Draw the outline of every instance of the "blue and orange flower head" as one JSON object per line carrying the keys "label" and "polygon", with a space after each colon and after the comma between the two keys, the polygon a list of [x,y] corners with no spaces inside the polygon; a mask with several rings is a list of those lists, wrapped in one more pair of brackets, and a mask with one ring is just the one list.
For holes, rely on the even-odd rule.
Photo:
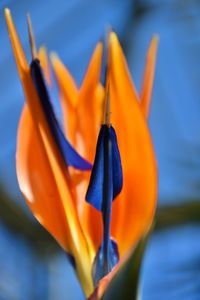
{"label": "blue and orange flower head", "polygon": [[[61,105],[63,113],[64,127],[63,131],[55,115],[47,87],[51,82],[47,56],[44,48],[37,52],[34,41],[29,18],[29,31],[32,53],[32,60],[29,66],[13,23],[10,11],[6,9],[5,14],[11,42],[26,100],[21,116],[18,129],[16,163],[18,183],[27,203],[36,218],[52,235],[64,250],[74,258],[76,272],[87,298],[96,288],[97,293],[96,298],[100,298],[110,280],[120,265],[123,259],[133,248],[138,240],[148,229],[153,219],[156,204],[157,178],[155,159],[151,140],[146,120],[148,115],[152,89],[157,43],[157,38],[153,38],[148,53],[142,88],[141,96],[138,95],[131,80],[121,47],[115,33],[110,32],[108,42],[108,68],[105,88],[100,82],[103,43],[98,43],[93,54],[82,84],[79,90],[68,71],[56,54],[51,54],[51,61],[59,89]],[[102,125],[104,106],[105,101],[106,106],[104,120]]]}
{"label": "blue and orange flower head", "polygon": [[110,273],[119,260],[119,255],[117,243],[110,237],[111,210],[113,201],[121,191],[123,179],[120,155],[118,147],[116,134],[114,129],[110,123],[110,107],[109,90],[106,90],[105,124],[102,125],[99,133],[94,164],[92,171],[89,185],[86,196],[86,200],[99,211],[102,213],[103,225],[103,239],[96,255],[93,265],[93,274],[94,284],[97,285],[100,280],[105,276]]}

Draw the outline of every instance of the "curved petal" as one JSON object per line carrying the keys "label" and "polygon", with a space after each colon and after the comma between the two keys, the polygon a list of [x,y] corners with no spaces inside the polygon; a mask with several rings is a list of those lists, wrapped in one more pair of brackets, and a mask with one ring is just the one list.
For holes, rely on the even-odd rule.
{"label": "curved petal", "polygon": [[43,46],[41,47],[40,48],[38,52],[38,56],[44,73],[47,84],[50,86],[52,85],[50,70],[50,68],[48,58],[47,51],[45,47]]}
{"label": "curved petal", "polygon": [[[36,218],[55,238],[64,250],[74,255],[77,266],[77,270],[86,292],[89,286],[88,295],[92,288],[91,279],[87,268],[91,268],[91,259],[89,255],[84,236],[82,234],[78,220],[76,216],[74,207],[72,205],[72,194],[61,176],[53,156],[49,160],[48,153],[51,157],[51,149],[47,150],[39,144],[38,134],[27,106],[25,106],[22,113],[18,131],[17,148],[16,160],[17,176],[20,188],[25,198],[28,205]],[[84,262],[81,258],[84,252]],[[64,198],[66,205],[62,202]],[[85,264],[84,268],[81,264]]]}
{"label": "curved petal", "polygon": [[[95,49],[86,73],[78,96],[77,109],[77,129],[78,133],[76,146],[79,152],[90,161],[93,162],[94,158],[97,138],[103,115],[103,108],[104,89],[99,82],[101,69],[102,45],[100,42]],[[89,181],[89,173],[85,173],[85,180],[77,187],[78,211],[82,226],[91,239],[96,251],[98,248],[102,238],[102,225],[101,214],[85,201],[85,196]]]}
{"label": "curved petal", "polygon": [[95,152],[95,145],[94,140],[96,141],[102,118],[102,106],[104,90],[99,82],[101,67],[102,47],[102,43],[99,43],[95,49],[82,84],[80,91],[78,91],[73,79],[67,69],[60,60],[56,54],[51,54],[51,59],[53,67],[59,87],[63,112],[64,121],[67,132],[73,141],[73,145],[77,147],[79,152],[86,157],[89,161],[93,161]]}
{"label": "curved petal", "polygon": [[110,86],[111,108],[111,121],[116,131],[122,163],[123,177],[124,184],[121,193],[113,204],[112,233],[118,242],[121,255],[134,244],[151,223],[153,217],[156,204],[157,184],[157,176],[155,158],[149,131],[137,99],[121,47],[115,33],[110,33],[110,47],[109,51],[110,59]]}
{"label": "curved petal", "polygon": [[156,36],[155,35],[152,39],[147,53],[145,70],[144,72],[144,76],[142,88],[141,93],[141,108],[146,118],[148,118],[150,104],[151,100],[153,84],[154,79],[155,67],[157,50],[158,42],[158,37]]}
{"label": "curved petal", "polygon": [[9,35],[12,45],[15,57],[17,57],[16,62],[19,74],[21,81],[23,78],[24,70],[30,69],[23,50],[14,26],[10,12],[10,10],[6,8],[5,11],[5,16],[8,28]]}
{"label": "curved petal", "polygon": [[103,98],[99,98],[103,95],[98,92],[99,86],[100,77],[101,69],[101,62],[103,49],[101,41],[99,42],[96,47],[85,75],[84,80],[80,89],[77,105],[77,111],[78,129],[80,132],[80,137],[79,144],[83,152],[84,157],[91,162],[94,160],[95,150],[96,146],[94,142],[97,138],[101,122],[102,116],[102,104]]}
{"label": "curved petal", "polygon": [[21,115],[18,130],[17,145],[16,162],[17,176],[21,190],[26,199],[28,205],[37,219],[56,239],[59,243],[66,251],[70,248],[65,226],[65,218],[63,213],[63,209],[59,200],[60,196],[56,186],[52,171],[48,162],[46,162],[47,158],[37,138],[37,132],[35,128],[29,111],[27,105],[25,105]]}
{"label": "curved petal", "polygon": [[60,98],[62,109],[64,124],[64,128],[67,136],[74,147],[76,147],[76,137],[77,125],[76,106],[78,98],[78,90],[76,85],[72,77],[67,69],[56,54],[52,52],[51,57],[51,61],[58,85],[60,94]]}
{"label": "curved petal", "polygon": [[[26,63],[25,57],[12,21],[9,10],[6,10],[6,19],[17,65],[26,98],[29,115],[27,117],[27,112],[23,113],[19,134],[18,148],[21,142],[23,147],[18,150],[17,166],[18,170],[18,177],[20,182],[20,186],[27,199],[34,204],[31,208],[34,208],[33,212],[40,221],[47,226],[59,241],[74,257],[76,261],[76,269],[86,295],[89,295],[93,289],[93,285],[91,275],[92,256],[94,255],[92,247],[86,239],[81,226],[74,204],[72,200],[74,192],[70,189],[71,185],[67,172],[66,167],[53,139],[43,112],[35,89],[31,77],[29,68]],[[55,206],[59,208],[58,214],[63,217],[61,220],[50,220],[52,210]],[[31,137],[36,138],[36,147],[38,147],[35,158],[30,158],[30,147],[35,150],[35,146],[29,138],[29,133]],[[48,207],[48,213],[42,207],[47,205],[45,201],[50,201],[52,205],[51,209]],[[48,200],[46,197],[47,189],[52,185],[51,194],[48,194]],[[26,132],[26,129],[34,129],[34,133]],[[66,237],[61,238],[64,228]],[[43,198],[46,199],[42,206],[41,202]],[[21,162],[26,155],[25,163]],[[30,167],[35,168],[33,174]],[[28,138],[23,143],[24,137]],[[52,228],[55,221],[55,229]],[[42,163],[40,170],[39,163]],[[29,122],[29,127],[25,122]],[[20,149],[23,154],[19,154]],[[66,245],[62,244],[66,241]],[[33,167],[33,162],[36,164]]]}
{"label": "curved petal", "polygon": [[54,145],[55,143],[67,167],[68,166],[72,166],[77,169],[82,170],[91,170],[91,164],[81,157],[71,145],[68,141],[63,132],[61,128],[54,112],[52,104],[49,96],[40,62],[38,59],[33,59],[30,65],[30,71],[32,80],[34,84],[34,88],[36,89],[38,97],[39,103],[40,108],[42,108],[42,112],[47,122],[49,131],[54,141]]}
{"label": "curved petal", "polygon": [[[81,92],[78,91],[73,79],[67,69],[55,54],[51,55],[51,59],[59,87],[63,112],[65,127],[74,146],[78,149],[79,153],[86,153],[87,149],[83,137],[87,135],[87,128],[79,126],[78,122],[79,116],[82,124],[85,119],[88,120],[88,130],[93,126],[92,135],[91,137],[87,136],[95,150],[95,144],[98,131],[98,127],[96,124],[96,133],[94,129],[94,123],[99,124],[101,123],[102,102],[104,95],[104,88],[99,83],[102,49],[101,43],[99,44],[94,53],[87,72],[86,77],[82,85]],[[89,182],[89,173],[87,172],[83,174],[74,170],[70,170],[70,174],[75,187],[77,197],[76,198],[76,207],[82,226],[87,237],[91,239],[96,250],[101,242],[102,232],[101,214],[87,203],[85,201],[86,190]],[[98,116],[98,120],[95,119],[95,115],[88,115],[91,110],[88,104],[88,101],[93,102]],[[83,119],[84,113],[85,115],[84,120]]]}

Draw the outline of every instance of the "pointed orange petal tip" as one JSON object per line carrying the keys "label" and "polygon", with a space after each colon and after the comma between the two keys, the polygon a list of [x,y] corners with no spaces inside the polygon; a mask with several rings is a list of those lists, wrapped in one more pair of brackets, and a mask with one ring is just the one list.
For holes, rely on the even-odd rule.
{"label": "pointed orange petal tip", "polygon": [[77,95],[78,89],[74,80],[70,73],[59,57],[55,52],[51,52],[50,54],[50,58],[57,80],[60,91],[65,95],[65,100],[73,107],[75,107],[77,103]]}
{"label": "pointed orange petal tip", "polygon": [[109,32],[108,40],[109,44],[114,44],[119,43],[119,41],[117,35],[114,31],[110,31],[112,32]]}
{"label": "pointed orange petal tip", "polygon": [[141,108],[146,118],[148,118],[151,101],[153,85],[155,70],[157,51],[159,39],[158,35],[154,35],[150,43],[146,58],[146,64],[144,74],[143,82],[141,92],[141,99],[140,104],[141,102]]}
{"label": "pointed orange petal tip", "polygon": [[93,52],[90,60],[88,66],[84,75],[84,78],[81,85],[80,92],[79,101],[84,102],[84,100],[82,100],[82,98],[88,101],[88,93],[94,93],[94,91],[99,82],[101,72],[101,68],[103,49],[103,43],[100,41],[99,41],[96,46]]}
{"label": "pointed orange petal tip", "polygon": [[38,56],[43,69],[43,70],[45,77],[46,80],[49,86],[53,85],[52,84],[50,69],[49,65],[49,61],[46,47],[45,46],[41,46],[38,52]]}
{"label": "pointed orange petal tip", "polygon": [[97,44],[96,49],[98,50],[96,51],[100,53],[98,53],[101,57],[103,50],[103,45],[102,41],[99,41]]}
{"label": "pointed orange petal tip", "polygon": [[88,66],[84,76],[83,83],[82,81],[80,92],[84,94],[90,89],[94,90],[94,86],[96,86],[99,81],[100,74],[101,70],[101,62],[103,51],[103,45],[101,41],[99,41],[96,46],[94,50]]}
{"label": "pointed orange petal tip", "polygon": [[50,52],[50,58],[53,69],[56,79],[59,90],[61,104],[64,123],[64,128],[67,135],[72,144],[76,147],[76,132],[77,120],[76,109],[78,98],[78,89],[76,84],[73,78],[67,68],[63,63],[56,53],[52,52],[51,54]]}
{"label": "pointed orange petal tip", "polygon": [[6,7],[4,11],[9,35],[13,49],[16,61],[16,63],[20,73],[20,77],[24,76],[23,75],[21,70],[28,69],[28,64],[23,50],[18,36],[13,22],[10,10],[7,8]]}
{"label": "pointed orange petal tip", "polygon": [[[116,33],[113,30],[109,35],[109,69],[115,70],[116,74],[117,72],[117,77],[119,77],[121,82],[124,86],[124,90],[126,90],[127,86],[127,84],[131,86],[132,93],[134,94],[134,98],[138,100],[139,102],[139,97],[130,73],[123,50]],[[112,77],[111,73],[110,76]]]}
{"label": "pointed orange petal tip", "polygon": [[53,67],[55,70],[55,71],[59,70],[58,71],[63,69],[63,70],[67,68],[65,66],[56,52],[50,52],[50,60],[53,66]]}
{"label": "pointed orange petal tip", "polygon": [[[113,211],[111,225],[111,231],[112,235],[118,242],[121,256],[139,239],[139,238],[151,221],[155,210],[156,195],[157,187],[157,180],[154,155],[152,144],[147,124],[145,120],[138,102],[139,98],[133,85],[124,55],[116,34],[112,32],[109,39],[110,71],[110,93],[112,109],[112,122],[117,134],[123,169],[123,173],[124,183],[122,192],[113,204]],[[134,188],[133,181],[137,185],[137,189]],[[126,196],[131,194],[131,198]],[[148,206],[146,200],[146,199],[148,199]],[[124,230],[126,227],[126,234]]]}
{"label": "pointed orange petal tip", "polygon": [[60,61],[59,57],[56,52],[52,52],[51,51],[50,56],[51,61],[55,63],[55,62]]}
{"label": "pointed orange petal tip", "polygon": [[149,60],[153,60],[154,64],[155,62],[155,61],[157,53],[158,46],[159,40],[159,36],[156,34],[154,34],[150,42],[149,48],[147,54],[147,62],[149,58]]}
{"label": "pointed orange petal tip", "polygon": [[[84,123],[86,124],[80,124],[85,127],[86,131],[86,135],[89,136],[88,133],[87,125],[89,124],[91,125],[93,121],[90,119],[96,117],[96,111],[94,111],[95,105],[96,103],[94,97],[95,92],[100,80],[101,70],[102,57],[103,51],[103,45],[101,41],[99,41],[96,46],[93,52],[84,76],[84,78],[81,85],[77,106],[79,109],[79,113],[84,115]],[[91,135],[90,138],[91,140]]]}
{"label": "pointed orange petal tip", "polygon": [[159,42],[159,35],[158,34],[154,34],[151,41],[150,46],[150,47],[154,45],[155,46],[157,47]]}
{"label": "pointed orange petal tip", "polygon": [[9,8],[5,8],[4,11],[4,12],[6,19],[9,15],[10,17],[11,12],[10,14],[10,9]]}

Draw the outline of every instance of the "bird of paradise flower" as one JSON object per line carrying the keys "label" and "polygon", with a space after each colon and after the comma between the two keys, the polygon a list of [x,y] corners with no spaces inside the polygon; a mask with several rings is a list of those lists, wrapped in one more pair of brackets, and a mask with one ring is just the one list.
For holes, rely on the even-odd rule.
{"label": "bird of paradise flower", "polygon": [[[108,39],[108,58],[106,88],[100,84],[100,76],[103,45],[100,41],[97,45],[80,89],[76,85],[68,71],[56,55],[52,55],[52,64],[60,92],[60,97],[64,122],[64,134],[55,116],[49,96],[43,73],[49,83],[49,74],[47,64],[47,59],[44,49],[37,53],[29,20],[29,31],[32,53],[32,63],[28,64],[11,17],[10,11],[6,9],[5,14],[11,41],[19,74],[24,91],[26,102],[24,106],[19,125],[17,141],[16,168],[20,188],[32,212],[37,219],[54,237],[64,250],[73,257],[77,274],[86,296],[90,296],[96,287],[104,289],[104,277],[110,279],[116,271],[121,259],[129,253],[139,239],[147,230],[152,222],[156,205],[157,187],[157,178],[155,158],[149,131],[146,121],[148,114],[152,90],[157,44],[157,37],[153,38],[147,54],[147,59],[141,95],[139,96],[131,80],[123,52],[115,33],[111,32]],[[106,101],[105,118],[103,118],[103,105]],[[93,160],[94,165],[91,173]]]}

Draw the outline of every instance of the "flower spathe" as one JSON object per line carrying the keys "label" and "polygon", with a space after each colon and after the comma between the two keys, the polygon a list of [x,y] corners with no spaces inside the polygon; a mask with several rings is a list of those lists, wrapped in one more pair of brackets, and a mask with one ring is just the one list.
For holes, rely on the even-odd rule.
{"label": "flower spathe", "polygon": [[[20,120],[18,132],[16,161],[18,181],[22,192],[32,212],[37,219],[54,237],[65,251],[71,254],[75,260],[76,270],[86,296],[92,294],[94,287],[92,276],[92,265],[99,246],[102,240],[102,227],[101,214],[93,207],[85,201],[86,191],[89,183],[90,171],[81,171],[67,166],[53,135],[33,81],[28,64],[14,26],[9,9],[6,9],[5,14],[11,41],[26,100]],[[153,79],[157,39],[153,38],[148,54],[141,97],[138,96],[132,83],[121,47],[118,41],[116,34],[112,32],[109,36],[109,78],[111,113],[111,123],[116,131],[123,172],[123,185],[122,190],[113,203],[111,223],[111,237],[115,239],[118,245],[120,257],[127,253],[135,244],[140,237],[148,228],[152,221],[156,204],[157,179],[155,159],[151,140],[146,120],[151,94]],[[80,90],[76,85],[70,74],[56,55],[52,55],[52,63],[60,91],[60,96],[66,134],[74,148],[92,164],[94,159],[97,138],[103,116],[103,105],[104,89],[100,83],[101,62],[102,56],[102,44],[99,43],[94,52]],[[42,66],[46,58],[43,51],[41,58]],[[141,98],[142,106],[138,105]],[[47,69],[44,74],[48,74]]]}

